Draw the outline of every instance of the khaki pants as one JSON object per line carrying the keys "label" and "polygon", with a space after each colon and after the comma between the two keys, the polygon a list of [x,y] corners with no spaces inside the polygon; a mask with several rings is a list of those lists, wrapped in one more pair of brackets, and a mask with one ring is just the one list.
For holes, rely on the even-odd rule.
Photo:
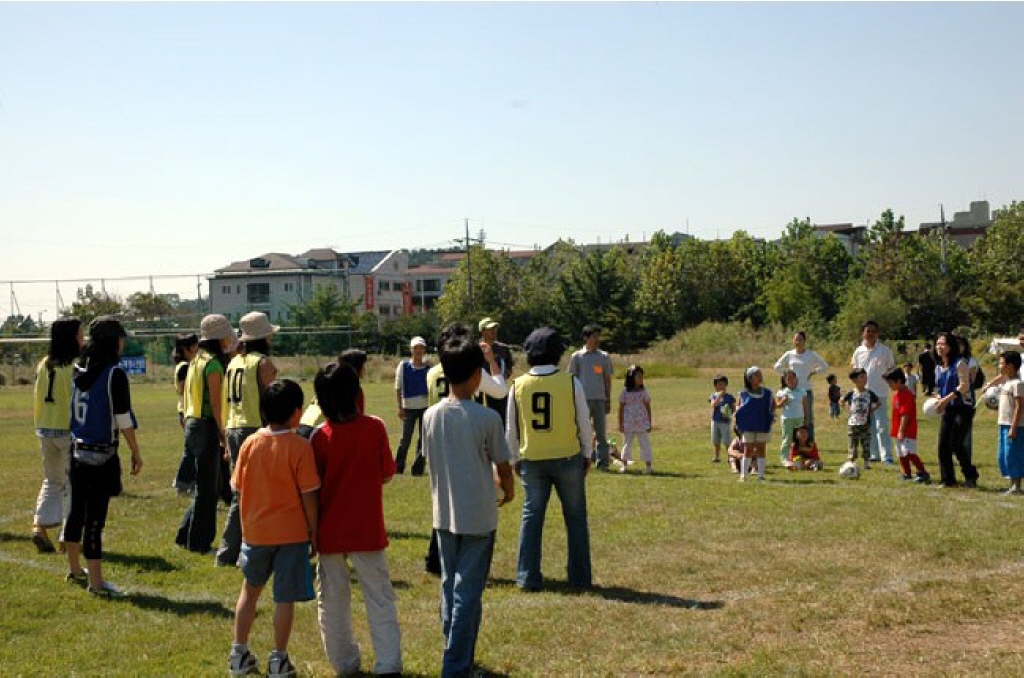
{"label": "khaki pants", "polygon": [[70,503],[65,501],[69,494],[68,473],[70,458],[71,439],[70,434],[65,437],[55,438],[40,438],[44,478],[37,499],[34,517],[34,526],[48,528],[60,526],[66,517],[66,512],[70,507]]}
{"label": "khaki pants", "polygon": [[385,551],[357,552],[346,554],[319,554],[317,590],[318,618],[322,642],[329,661],[337,674],[346,675],[359,671],[361,661],[360,650],[352,630],[351,589],[351,573],[349,561],[356,571],[363,595],[372,642],[376,656],[375,673],[399,673],[403,671],[400,632],[394,595]]}

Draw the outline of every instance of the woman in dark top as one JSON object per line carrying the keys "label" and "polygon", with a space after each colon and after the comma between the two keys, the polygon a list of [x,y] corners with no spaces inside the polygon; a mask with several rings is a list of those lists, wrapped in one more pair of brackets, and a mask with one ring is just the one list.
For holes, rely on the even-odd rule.
{"label": "woman in dark top", "polygon": [[974,416],[974,394],[970,384],[970,371],[967,361],[962,358],[958,342],[953,334],[944,332],[939,334],[935,344],[937,363],[935,374],[939,399],[938,407],[941,417],[938,446],[938,457],[941,473],[940,487],[955,487],[957,483],[953,458],[959,462],[964,478],[964,487],[976,487],[979,473],[973,465],[966,441],[970,435]]}
{"label": "woman in dark top", "polygon": [[[63,534],[69,568],[68,581],[87,583],[89,592],[109,597],[122,595],[118,589],[104,579],[102,569],[102,536],[110,498],[121,494],[121,466],[118,451],[122,434],[131,451],[131,475],[138,475],[143,465],[135,434],[136,422],[131,409],[130,387],[127,375],[119,365],[119,359],[125,345],[126,333],[120,322],[111,316],[99,316],[90,323],[89,334],[73,379],[71,430],[74,441],[70,470],[71,506]],[[80,554],[85,556],[89,571],[82,570]]]}

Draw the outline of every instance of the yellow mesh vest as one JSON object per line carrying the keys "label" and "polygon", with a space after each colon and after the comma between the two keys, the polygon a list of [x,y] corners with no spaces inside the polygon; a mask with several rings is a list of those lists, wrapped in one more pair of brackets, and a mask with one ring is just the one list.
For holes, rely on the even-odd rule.
{"label": "yellow mesh vest", "polygon": [[203,418],[203,404],[206,385],[205,375],[206,366],[214,357],[213,355],[201,349],[190,363],[186,378],[184,393],[184,417]]}
{"label": "yellow mesh vest", "polygon": [[51,370],[46,367],[46,358],[38,364],[34,393],[34,425],[38,429],[70,430],[73,365],[55,367]]}
{"label": "yellow mesh vest", "polygon": [[324,422],[325,418],[315,397],[304,411],[300,421],[301,425],[309,426],[315,428]]}
{"label": "yellow mesh vest", "polygon": [[512,392],[516,405],[516,425],[520,443],[520,454],[523,459],[534,461],[566,458],[580,453],[580,443],[576,418],[573,377],[568,372],[557,372],[547,375],[536,375],[528,374],[518,377],[513,383]]}
{"label": "yellow mesh vest", "polygon": [[226,429],[241,428],[257,428],[262,426],[259,404],[260,393],[257,374],[260,362],[265,356],[257,352],[244,355],[236,355],[230,362],[225,374],[224,389],[226,405]]}
{"label": "yellow mesh vest", "polygon": [[448,397],[450,392],[448,383],[443,371],[443,366],[439,364],[432,367],[428,372],[426,377],[428,393],[428,406],[433,406],[441,400]]}

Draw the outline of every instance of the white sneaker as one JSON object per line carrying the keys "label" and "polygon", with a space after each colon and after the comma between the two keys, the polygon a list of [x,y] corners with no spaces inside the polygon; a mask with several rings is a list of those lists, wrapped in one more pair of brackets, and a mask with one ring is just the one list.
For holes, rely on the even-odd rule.
{"label": "white sneaker", "polygon": [[291,677],[296,676],[296,669],[286,653],[280,653],[274,652],[269,656],[267,674],[268,678]]}
{"label": "white sneaker", "polygon": [[236,653],[232,652],[229,656],[229,667],[230,675],[234,676],[259,674],[258,660],[251,652],[247,651],[243,653]]}

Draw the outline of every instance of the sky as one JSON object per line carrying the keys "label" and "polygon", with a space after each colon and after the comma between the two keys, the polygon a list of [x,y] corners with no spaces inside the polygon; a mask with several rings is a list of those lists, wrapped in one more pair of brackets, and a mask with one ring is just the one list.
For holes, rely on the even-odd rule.
{"label": "sky", "polygon": [[17,310],[53,320],[58,295],[68,304],[85,280],[118,294],[152,289],[191,295],[213,269],[268,252],[300,253],[317,246],[349,251],[453,246],[468,225],[494,247],[525,249],[570,237],[578,242],[640,241],[659,230],[725,239],[738,230],[774,239],[794,217],[818,223],[869,223],[890,207],[912,228],[985,199],[994,209],[1024,198],[1024,3],[195,3],[0,3],[0,317]]}

